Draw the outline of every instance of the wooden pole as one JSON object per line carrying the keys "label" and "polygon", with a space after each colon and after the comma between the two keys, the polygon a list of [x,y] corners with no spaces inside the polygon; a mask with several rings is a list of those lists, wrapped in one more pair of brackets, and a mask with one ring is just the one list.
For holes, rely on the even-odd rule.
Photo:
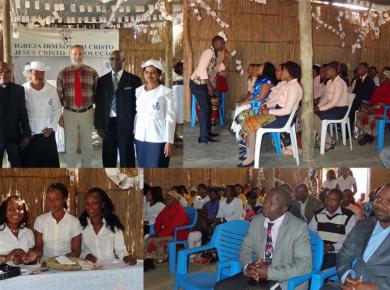
{"label": "wooden pole", "polygon": [[[169,87],[172,87],[172,79],[173,57],[173,25],[172,21],[167,21],[166,19],[165,24],[166,24],[165,29],[166,40],[165,43],[165,68],[166,66],[165,75],[165,85]],[[165,4],[168,15],[172,13],[172,2],[170,1],[166,1]]]}
{"label": "wooden pole", "polygon": [[191,93],[189,87],[189,82],[193,69],[193,54],[191,38],[190,27],[190,0],[183,0],[183,35],[184,57],[184,92],[185,96],[184,101],[184,119],[189,121],[191,116]]}
{"label": "wooden pole", "polygon": [[300,41],[300,56],[302,71],[302,78],[301,82],[303,90],[302,109],[301,116],[302,130],[302,134],[301,138],[302,142],[302,159],[306,162],[312,162],[314,155],[313,124],[313,80],[312,73],[313,57],[312,34],[312,25],[311,4],[309,0],[298,0],[299,19]]}
{"label": "wooden pole", "polygon": [[10,0],[3,0],[2,10],[3,26],[3,61],[4,61],[10,64],[12,59],[11,56],[11,32],[10,11]]}

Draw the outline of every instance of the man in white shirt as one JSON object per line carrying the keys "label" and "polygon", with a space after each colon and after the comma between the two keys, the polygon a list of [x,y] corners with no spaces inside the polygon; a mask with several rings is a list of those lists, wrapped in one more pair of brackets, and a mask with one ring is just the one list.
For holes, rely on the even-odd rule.
{"label": "man in white shirt", "polygon": [[336,184],[336,188],[340,189],[342,191],[347,190],[351,190],[353,194],[356,194],[357,191],[356,180],[353,176],[349,174],[350,169],[348,168],[340,168],[339,173],[341,174],[340,175],[337,179]]}
{"label": "man in white shirt", "polygon": [[193,203],[193,207],[197,210],[202,210],[203,206],[206,202],[210,201],[210,199],[207,192],[207,186],[204,184],[199,184],[197,187],[197,195],[194,200]]}
{"label": "man in white shirt", "polygon": [[37,61],[33,61],[30,65],[31,75],[31,81],[24,84],[26,103],[26,107],[30,126],[33,136],[28,146],[22,152],[22,166],[30,168],[33,167],[41,167],[54,168],[60,166],[55,135],[55,131],[58,126],[58,122],[61,116],[62,112],[61,104],[55,87],[45,81],[45,72],[49,70],[45,63]]}
{"label": "man in white shirt", "polygon": [[[264,286],[270,287],[279,283],[282,289],[287,289],[287,281],[292,277],[305,274],[311,271],[312,267],[312,260],[311,249],[308,231],[306,224],[289,213],[288,209],[290,202],[290,196],[288,192],[283,189],[277,188],[271,190],[266,196],[263,207],[263,215],[258,215],[254,217],[240,250],[240,262],[244,272],[217,283],[215,290],[260,289],[266,289],[259,287]],[[307,282],[295,288],[299,290],[307,288]],[[253,261],[254,254],[258,259]]]}

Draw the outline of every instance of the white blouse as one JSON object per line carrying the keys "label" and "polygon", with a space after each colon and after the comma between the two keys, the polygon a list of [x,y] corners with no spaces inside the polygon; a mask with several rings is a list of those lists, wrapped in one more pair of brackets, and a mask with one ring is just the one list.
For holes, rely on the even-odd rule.
{"label": "white blouse", "polygon": [[37,90],[32,87],[30,82],[28,82],[23,85],[25,90],[26,107],[28,115],[29,121],[30,126],[33,134],[41,134],[43,129],[47,128],[51,128],[55,131],[57,129],[58,123],[62,113],[62,109],[60,101],[55,87],[49,83],[45,82],[44,86],[41,90]]}
{"label": "white blouse", "polygon": [[283,116],[291,114],[295,105],[301,101],[302,97],[302,89],[297,79],[294,79],[282,85],[275,95],[271,96],[271,97],[266,103],[267,107],[269,108],[275,105],[278,105],[282,108],[276,109],[270,109],[268,113],[279,116]]}
{"label": "white blouse", "polygon": [[35,246],[35,242],[33,233],[30,229],[26,228],[19,229],[18,237],[16,237],[6,224],[4,230],[3,227],[4,225],[0,225],[0,255],[4,256],[9,254],[12,250],[17,249],[21,249],[26,253]]}
{"label": "white blouse", "polygon": [[220,201],[219,205],[219,209],[217,214],[217,218],[225,219],[226,221],[239,220],[243,220],[245,215],[245,212],[243,208],[242,201],[238,198],[235,197],[229,204],[226,201],[226,199]]}
{"label": "white blouse", "polygon": [[82,231],[82,252],[81,257],[86,257],[86,255],[91,254],[99,260],[106,259],[117,259],[123,260],[124,257],[129,255],[125,245],[124,240],[123,232],[115,227],[115,232],[112,232],[110,228],[107,225],[105,219],[103,219],[103,226],[97,234],[95,232],[89,218],[87,219],[88,223],[87,225]]}
{"label": "white blouse", "polygon": [[35,230],[42,234],[43,244],[44,242],[43,253],[43,257],[44,259],[61,255],[65,255],[71,252],[71,240],[82,232],[80,223],[78,219],[65,211],[64,217],[57,223],[57,222],[50,212],[41,215],[37,217],[34,226]]}
{"label": "white blouse", "polygon": [[164,85],[160,85],[155,89],[148,91],[145,90],[145,86],[144,85],[136,89],[136,109],[137,113],[135,119],[135,139],[139,141],[157,143],[174,143],[174,137],[176,122],[176,100],[173,95],[172,90]]}
{"label": "white blouse", "polygon": [[153,225],[155,222],[156,218],[161,211],[165,208],[165,205],[163,203],[159,202],[156,203],[152,206],[150,206],[150,202],[147,202],[144,210],[145,211],[144,215],[145,221],[146,221],[150,224],[148,225]]}

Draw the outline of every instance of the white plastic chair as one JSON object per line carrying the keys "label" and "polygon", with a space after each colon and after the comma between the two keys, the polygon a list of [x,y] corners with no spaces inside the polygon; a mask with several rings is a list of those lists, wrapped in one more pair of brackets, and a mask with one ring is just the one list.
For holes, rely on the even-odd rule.
{"label": "white plastic chair", "polygon": [[255,160],[254,168],[259,168],[260,158],[261,144],[263,135],[267,133],[282,133],[284,132],[290,134],[291,141],[293,149],[294,158],[295,158],[297,166],[299,166],[299,155],[296,135],[296,131],[295,124],[291,124],[295,116],[299,106],[299,101],[294,107],[287,122],[284,127],[280,128],[259,128],[256,133],[255,152],[255,157],[254,162]]}
{"label": "white plastic chair", "polygon": [[348,93],[348,109],[343,119],[337,120],[322,120],[321,138],[320,143],[320,154],[323,155],[325,154],[325,148],[326,136],[328,125],[333,124],[335,125],[335,128],[339,123],[341,126],[343,145],[346,146],[346,128],[347,126],[349,136],[350,150],[352,150],[352,144],[351,129],[349,117],[350,110],[355,97],[355,94],[350,93],[349,95]]}

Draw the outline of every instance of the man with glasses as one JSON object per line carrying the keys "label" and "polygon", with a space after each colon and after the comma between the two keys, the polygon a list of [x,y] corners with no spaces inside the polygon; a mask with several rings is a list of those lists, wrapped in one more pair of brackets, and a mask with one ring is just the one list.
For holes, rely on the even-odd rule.
{"label": "man with glasses", "polygon": [[29,143],[31,136],[31,132],[25,102],[25,95],[24,88],[21,86],[11,82],[12,76],[12,72],[8,64],[0,61],[0,167],[2,167],[4,152],[6,151],[8,155],[8,159],[10,163],[11,167],[21,167],[21,152]]}

